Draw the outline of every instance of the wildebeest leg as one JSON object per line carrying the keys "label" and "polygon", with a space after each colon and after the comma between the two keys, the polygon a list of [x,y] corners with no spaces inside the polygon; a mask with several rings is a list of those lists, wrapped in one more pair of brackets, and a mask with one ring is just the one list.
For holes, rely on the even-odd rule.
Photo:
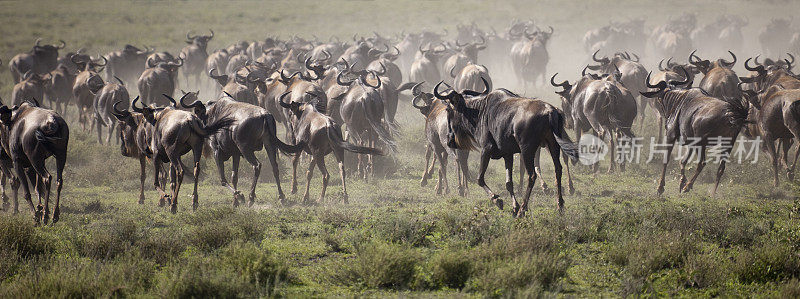
{"label": "wildebeest leg", "polygon": [[[218,169],[218,173],[220,178],[221,185],[231,190],[231,192],[236,192],[236,189],[228,183],[226,176],[225,178],[225,173],[224,169],[225,169],[224,163],[227,157],[223,157],[223,154],[221,150],[214,150],[214,158],[216,165]],[[233,205],[238,207],[238,202],[236,196],[234,196],[234,200]]]}
{"label": "wildebeest leg", "polygon": [[434,148],[434,162],[439,161],[439,164],[440,168],[438,173],[437,182],[435,186],[435,193],[439,196],[442,192],[443,186],[442,179],[443,181],[442,165],[441,163],[443,154],[444,155],[446,155],[446,151],[445,153],[444,150]]}
{"label": "wildebeest leg", "polygon": [[[203,148],[202,142],[193,147],[192,151],[194,164],[193,172],[193,176],[194,182],[193,182],[192,205],[193,211],[196,211],[198,207],[198,197],[199,197],[197,189],[198,189],[199,178],[200,168],[200,161],[202,157],[202,146]],[[176,191],[176,200],[177,198],[177,189]],[[183,168],[183,166],[181,163],[180,167]],[[181,170],[181,176],[183,173]],[[178,188],[181,186],[179,184]],[[182,180],[182,176],[180,179]]]}
{"label": "wildebeest leg", "polygon": [[[790,182],[794,180],[794,174],[795,167],[797,163],[798,157],[800,157],[800,137],[796,137],[797,142],[797,145],[794,159],[791,166],[787,171],[787,176]],[[785,148],[786,146],[785,152],[788,157],[788,148],[790,147],[790,142],[788,141],[787,140]],[[788,158],[787,159],[787,164],[788,162]]]}
{"label": "wildebeest leg", "polygon": [[276,184],[278,193],[279,203],[283,204],[286,200],[285,195],[282,190],[280,182],[280,178],[279,173],[277,161],[277,150],[274,145],[268,144],[264,144],[266,150],[268,159],[269,159],[273,174]]}
{"label": "wildebeest leg", "polygon": [[238,189],[238,175],[240,158],[242,158],[237,154],[233,154],[231,157],[232,167],[231,178],[231,182],[234,199],[234,206],[238,206],[240,200],[244,203],[244,197]]}
{"label": "wildebeest leg", "polygon": [[439,190],[444,189],[444,194],[450,194],[450,185],[447,181],[447,150],[442,150],[437,158],[439,161],[439,182],[436,186],[436,194],[440,194]]}
{"label": "wildebeest leg", "polygon": [[[566,154],[562,154],[562,157],[564,161],[564,167],[565,165],[568,181],[568,190],[570,195],[574,194],[575,188],[574,190],[573,182],[571,178],[571,172],[569,166],[570,163],[569,158]],[[556,179],[556,184],[557,184],[561,181],[557,179]],[[537,168],[538,166],[538,160],[537,162]]]}
{"label": "wildebeest leg", "polygon": [[693,152],[691,151],[687,153],[685,159],[681,160],[680,167],[680,177],[679,190],[682,190],[685,185],[687,181],[685,173],[685,169],[688,162],[692,156]]}
{"label": "wildebeest leg", "polygon": [[5,172],[4,170],[0,175],[0,192],[2,192],[2,202],[3,210],[5,210],[10,206],[9,202],[9,198],[6,194],[6,182],[7,184],[8,177]]}
{"label": "wildebeest leg", "polygon": [[695,173],[683,189],[684,190],[681,191],[685,193],[690,191],[696,179],[697,178],[704,167],[706,163],[705,158],[706,160],[706,148],[704,145],[700,150],[700,155],[698,164]]}
{"label": "wildebeest leg", "polygon": [[293,157],[292,162],[292,185],[290,190],[290,194],[296,194],[297,190],[297,169],[299,162],[301,154],[299,153]]}
{"label": "wildebeest leg", "polygon": [[[714,186],[711,193],[711,196],[714,197],[719,185],[722,176],[726,167],[726,162],[723,158],[723,160],[721,160],[717,172]],[[726,156],[729,156],[731,149],[726,150]],[[734,139],[732,140],[735,140],[735,136]]]}
{"label": "wildebeest leg", "polygon": [[302,199],[303,203],[307,203],[309,198],[310,183],[313,175],[313,171],[316,166],[317,162],[317,156],[312,156],[306,175],[306,189]]}
{"label": "wildebeest leg", "polygon": [[[44,198],[44,215],[43,213],[42,218],[44,225],[48,224],[50,216],[50,211],[49,207],[50,197],[51,184],[52,176],[47,170],[45,166],[45,158],[43,154],[35,156],[31,167],[36,173],[39,180],[38,184],[42,185],[40,189],[39,193],[40,201],[43,196]],[[42,196],[42,190],[44,194]]]}
{"label": "wildebeest leg", "polygon": [[255,202],[256,196],[255,192],[261,169],[261,164],[252,151],[243,151],[242,154],[243,156],[253,168],[253,182],[250,190],[248,206],[252,206]]}
{"label": "wildebeest leg", "polygon": [[102,137],[102,129],[103,125],[100,122],[100,120],[96,115],[93,123],[93,127],[94,127],[96,123],[97,131],[97,136],[98,144],[102,145],[103,144]]}
{"label": "wildebeest leg", "polygon": [[113,134],[115,130],[116,122],[111,121],[109,126],[106,141],[107,144],[111,144],[111,140],[114,134]]}
{"label": "wildebeest leg", "polygon": [[426,162],[425,167],[422,178],[420,182],[420,186],[424,186],[423,187],[427,185],[427,181],[431,174],[433,170],[433,164],[431,164],[430,158],[432,154],[432,149],[430,145],[426,145],[425,160]]}
{"label": "wildebeest leg", "polygon": [[340,173],[341,180],[342,186],[343,197],[343,201],[346,205],[348,202],[348,196],[346,186],[346,176],[344,164],[344,158],[343,153],[344,155],[343,149],[339,148],[334,148],[333,153],[337,161]]}
{"label": "wildebeest leg", "polygon": [[468,181],[470,180],[468,166],[467,162],[469,152],[465,150],[456,149],[456,158],[458,166],[459,174],[460,172],[462,180],[461,183],[463,186],[460,187],[459,195],[463,196],[468,196]]}
{"label": "wildebeest leg", "polygon": [[[143,155],[139,157],[140,169],[140,189],[139,204],[143,204],[145,199],[144,194],[144,189],[146,177],[146,161],[144,156]],[[157,172],[156,175],[157,177]]]}
{"label": "wildebeest leg", "polygon": [[317,158],[316,157],[318,167],[322,175],[322,182],[323,182],[321,194],[319,199],[318,200],[319,203],[322,203],[324,200],[326,191],[329,181],[329,173],[326,168],[325,164],[324,157],[325,156],[321,155]]}
{"label": "wildebeest leg", "polygon": [[154,158],[152,159],[154,168],[154,188],[158,191],[160,195],[159,202],[159,206],[162,207],[164,206],[166,201],[170,201],[169,196],[164,189],[166,184],[162,179],[164,174],[161,168],[162,164],[159,152],[153,155]]}
{"label": "wildebeest leg", "polygon": [[[541,148],[538,148],[535,153],[534,162],[534,170],[536,174],[537,178],[540,178],[541,183],[540,183],[542,191],[546,194],[550,193],[549,187],[547,185],[544,179],[543,178],[541,171],[540,156],[541,152]],[[522,164],[522,156],[521,158],[521,162]]]}
{"label": "wildebeest leg", "polygon": [[779,183],[778,172],[778,168],[779,158],[776,151],[775,144],[775,140],[770,133],[765,133],[764,136],[765,144],[767,148],[767,152],[771,158],[773,174],[773,186],[778,188]]}
{"label": "wildebeest leg", "polygon": [[523,198],[521,207],[517,208],[516,200],[515,199],[514,207],[515,217],[523,217],[528,208],[528,204],[537,175],[535,168],[536,155],[539,151],[538,144],[534,149],[526,148],[522,148],[520,154],[520,168],[525,170],[528,177],[528,182],[525,190],[526,190]]}
{"label": "wildebeest leg", "polygon": [[516,198],[513,187],[513,154],[503,157],[505,163],[506,177],[506,183],[505,181],[506,188],[510,195],[512,200],[512,214],[518,215],[520,209],[520,205]]}
{"label": "wildebeest leg", "polygon": [[659,185],[657,189],[657,194],[659,195],[663,194],[664,190],[665,182],[665,176],[668,165],[670,158],[671,152],[674,146],[674,143],[676,138],[669,138],[669,140],[665,143],[669,145],[666,151],[666,155],[664,159],[662,171],[661,173]]}
{"label": "wildebeest leg", "polygon": [[22,165],[22,161],[15,161],[14,164],[15,171],[23,189],[25,200],[28,202],[30,210],[34,217],[35,222],[37,225],[39,224],[41,211],[37,211],[33,204],[31,196],[29,182],[27,178],[27,173],[25,169]]}
{"label": "wildebeest leg", "polygon": [[170,210],[173,214],[177,213],[177,205],[179,193],[185,171],[181,162],[180,158],[175,150],[170,150],[169,158],[172,171],[173,175],[172,176],[173,183],[172,184],[172,201]]}
{"label": "wildebeest leg", "polygon": [[499,197],[499,195],[495,194],[487,185],[485,181],[485,173],[487,169],[490,158],[490,153],[484,149],[481,153],[478,178],[476,183],[483,188],[486,193],[490,196],[490,200],[502,210],[503,208],[503,201]]}

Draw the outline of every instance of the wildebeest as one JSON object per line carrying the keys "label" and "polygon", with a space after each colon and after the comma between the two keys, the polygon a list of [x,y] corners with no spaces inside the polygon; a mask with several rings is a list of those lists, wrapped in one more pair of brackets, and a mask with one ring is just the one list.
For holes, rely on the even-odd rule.
{"label": "wildebeest", "polygon": [[106,143],[110,143],[117,123],[114,119],[112,107],[115,103],[120,102],[127,107],[130,101],[130,97],[127,89],[123,81],[118,77],[113,77],[116,79],[117,83],[110,81],[107,83],[95,94],[93,102],[94,111],[97,133],[98,143],[103,145],[102,138],[102,127],[108,127],[108,134],[106,138]]}
{"label": "wildebeest", "polygon": [[[600,139],[604,139],[608,135],[611,144],[616,146],[615,140],[619,141],[621,137],[633,138],[634,136],[631,130],[632,123],[637,114],[637,106],[633,97],[625,87],[618,83],[620,73],[609,74],[603,78],[594,78],[590,75],[584,75],[574,86],[565,81],[559,84],[553,82],[557,73],[550,80],[551,85],[562,87],[562,91],[557,92],[562,98],[562,107],[568,123],[572,125],[575,131],[576,139],[580,140],[582,134],[590,130],[594,131]],[[616,164],[616,159],[611,159],[608,171],[612,171]],[[614,151],[615,146],[611,146],[611,156],[615,158]],[[593,169],[597,170],[599,164],[595,163]]]}
{"label": "wildebeest", "polygon": [[[179,59],[180,64],[171,61],[167,62],[160,62],[156,65],[148,65],[148,67],[140,76],[137,82],[137,85],[142,102],[148,104],[154,104],[161,106],[166,105],[166,99],[160,95],[165,94],[172,96],[174,92],[176,83],[178,70],[184,63],[183,59]],[[148,59],[148,63],[152,62]]]}
{"label": "wildebeest", "polygon": [[18,105],[24,102],[33,100],[36,101],[43,101],[44,95],[45,87],[49,78],[50,74],[42,75],[38,74],[28,70],[22,77],[20,82],[14,85],[12,92],[12,105]]}
{"label": "wildebeest", "polygon": [[[654,88],[658,90],[641,93],[644,97],[652,98],[656,103],[657,110],[665,120],[666,140],[666,152],[663,159],[663,166],[657,191],[660,196],[664,190],[666,170],[674,144],[680,144],[698,147],[698,150],[691,150],[681,161],[681,177],[678,191],[685,192],[690,191],[697,177],[707,163],[705,150],[709,147],[719,147],[722,155],[729,155],[738,136],[748,117],[748,103],[742,103],[741,98],[724,97],[720,98],[713,97],[707,93],[703,89],[695,88],[684,90],[677,87],[682,86],[688,86],[688,80],[683,82],[668,82],[662,81],[654,85],[647,82],[648,88]],[[687,183],[685,174],[685,167],[693,155],[699,155],[696,172]],[[722,158],[716,174],[715,184],[711,192],[712,196],[715,194],[725,169],[726,161]]]}
{"label": "wildebeest", "polygon": [[[344,86],[349,86],[349,90],[341,96],[340,114],[347,127],[348,134],[360,145],[375,148],[379,141],[387,146],[391,152],[396,152],[396,145],[385,116],[384,102],[380,93],[381,79],[374,71],[356,71],[349,69],[340,72],[337,76],[337,84]],[[373,155],[367,154],[358,156],[358,172],[365,180],[373,175],[374,170]],[[348,81],[343,78],[346,72],[353,79]],[[369,81],[376,82],[373,86]],[[370,74],[374,78],[367,78]]]}
{"label": "wildebeest", "polygon": [[638,56],[634,53],[633,55],[637,58],[634,62],[631,58],[629,53],[617,53],[611,58],[605,57],[598,59],[595,55],[599,52],[594,52],[591,59],[600,64],[595,66],[588,66],[589,69],[599,71],[606,74],[610,74],[618,72],[622,75],[619,80],[624,86],[635,98],[639,98],[637,111],[640,116],[640,125],[643,125],[645,108],[647,107],[647,102],[640,98],[640,92],[647,91],[644,82],[647,75],[647,70],[638,61]]}
{"label": "wildebeest", "polygon": [[696,50],[689,55],[689,62],[698,68],[698,70],[705,75],[699,84],[699,88],[705,90],[713,97],[721,98],[728,97],[741,98],[741,93],[738,87],[739,79],[731,68],[735,65],[737,58],[733,52],[728,51],[733,58],[733,62],[729,62],[721,58],[713,62],[701,59],[695,54]]}
{"label": "wildebeest", "polygon": [[411,82],[437,82],[442,78],[438,67],[438,61],[446,49],[438,47],[431,49],[423,50],[421,44],[418,50],[421,55],[418,59],[414,60],[410,67],[409,76]]}
{"label": "wildebeest", "polygon": [[152,137],[149,149],[152,153],[152,160],[154,168],[154,173],[158,174],[161,170],[161,165],[166,159],[170,164],[171,194],[167,194],[160,183],[158,175],[154,175],[154,184],[161,195],[159,203],[169,200],[171,206],[170,210],[173,214],[177,212],[178,193],[182,184],[185,170],[180,157],[192,150],[194,165],[193,173],[194,185],[192,196],[192,204],[193,210],[197,210],[198,204],[197,186],[199,179],[200,161],[204,139],[228,127],[232,120],[226,118],[205,124],[196,116],[190,112],[176,109],[171,106],[161,107],[145,106],[137,108],[138,97],[132,101],[131,106],[134,111],[142,114],[145,120],[153,126]]}
{"label": "wildebeest", "polygon": [[148,56],[153,53],[154,49],[145,47],[144,51],[132,45],[125,45],[122,50],[114,51],[107,54],[108,62],[106,69],[106,81],[111,81],[115,76],[130,84],[133,84],[145,68],[145,62]]}
{"label": "wildebeest", "polygon": [[[0,122],[3,126],[2,145],[6,153],[10,156],[16,175],[20,180],[25,196],[37,224],[41,222],[47,224],[50,218],[50,193],[52,176],[48,171],[45,163],[47,158],[53,156],[56,161],[56,198],[53,211],[53,223],[58,222],[60,215],[60,198],[62,186],[62,176],[67,156],[67,149],[69,138],[69,129],[67,124],[61,116],[51,110],[36,107],[27,102],[15,107],[0,106]],[[38,206],[34,207],[31,197],[31,185],[36,185],[39,201]],[[44,206],[41,205],[44,197]]]}
{"label": "wildebeest", "polygon": [[[773,175],[773,185],[778,188],[779,179],[778,172],[779,157],[776,148],[775,142],[779,140],[786,146],[793,140],[795,144],[800,145],[800,90],[796,89],[785,89],[779,85],[766,86],[763,91],[743,90],[743,94],[748,98],[750,102],[759,103],[755,107],[755,118],[758,131],[760,136],[764,139],[768,153],[772,161]],[[786,169],[787,175],[790,181],[794,179],[794,171],[800,151],[798,149],[791,167],[787,162]],[[784,162],[788,161],[788,156]]]}
{"label": "wildebeest", "polygon": [[[503,201],[485,183],[485,173],[490,159],[504,158],[506,171],[506,188],[513,200],[513,212],[518,218],[525,214],[535,179],[534,162],[535,153],[541,146],[546,146],[551,154],[555,168],[559,210],[563,210],[563,196],[562,198],[560,151],[577,159],[577,147],[570,140],[564,129],[564,117],[555,107],[540,100],[515,97],[509,97],[502,100],[493,99],[493,96],[478,96],[488,94],[488,89],[481,93],[467,90],[463,94],[452,91],[445,95],[440,94],[438,89],[442,81],[433,89],[435,97],[448,103],[447,114],[449,131],[447,145],[452,148],[481,150],[478,183],[490,197],[492,202],[502,209]],[[513,155],[517,153],[521,153],[528,176],[528,185],[521,205],[517,202],[512,182]],[[478,97],[465,99],[464,95],[473,95]]]}
{"label": "wildebeest", "polygon": [[470,63],[464,67],[454,76],[451,68],[451,75],[454,79],[454,88],[456,92],[462,92],[466,90],[477,90],[483,86],[483,79],[488,83],[488,89],[492,91],[492,81],[488,70],[485,66]]}
{"label": "wildebeest", "polygon": [[[204,104],[198,100],[191,103],[185,103],[186,94],[179,101],[181,106],[187,109],[192,109],[199,119],[207,124],[211,124],[228,120],[230,123],[227,130],[220,130],[208,136],[210,144],[219,173],[222,185],[230,189],[234,195],[233,205],[238,206],[240,200],[244,203],[244,197],[237,188],[238,180],[238,169],[240,158],[243,157],[253,168],[254,174],[252,186],[249,195],[249,205],[253,205],[256,197],[255,190],[262,165],[254,153],[264,148],[266,150],[276,184],[280,202],[284,203],[286,199],[281,187],[277,161],[277,151],[290,154],[299,153],[305,145],[301,142],[296,145],[288,145],[277,139],[276,124],[275,119],[263,108],[251,104],[239,102],[229,96],[225,96],[217,100]],[[233,171],[230,184],[226,181],[224,169],[224,162],[231,158]]]}
{"label": "wildebeest", "polygon": [[204,71],[206,66],[206,61],[208,57],[206,50],[208,43],[214,36],[213,30],[209,29],[211,35],[203,35],[191,36],[191,31],[187,32],[185,43],[189,44],[181,50],[179,57],[182,57],[185,61],[186,66],[184,67],[182,72],[184,76],[187,86],[189,83],[189,76],[195,76],[198,87],[201,79],[201,75]]}
{"label": "wildebeest", "polygon": [[[146,164],[148,159],[152,159],[153,157],[150,147],[152,141],[153,127],[144,117],[141,113],[128,111],[127,109],[121,111],[118,107],[121,102],[115,102],[112,106],[112,112],[114,116],[118,121],[118,132],[121,145],[121,152],[122,156],[139,159],[140,169],[140,187],[139,204],[143,204],[145,199],[144,193],[144,189],[146,177]],[[158,177],[158,171],[154,175]]]}
{"label": "wildebeest", "polygon": [[456,40],[456,52],[447,59],[444,64],[442,70],[443,72],[447,72],[451,75],[450,77],[442,76],[442,78],[453,78],[452,74],[454,73],[458,74],[464,67],[471,63],[476,65],[478,62],[478,52],[486,49],[486,43],[484,38],[480,37],[480,43],[473,43],[461,44],[459,40]]}
{"label": "wildebeest", "polygon": [[90,118],[90,109],[92,109],[94,96],[105,84],[102,78],[99,74],[101,70],[97,68],[105,65],[105,63],[101,65],[94,62],[90,59],[86,61],[80,61],[76,60],[74,55],[72,61],[78,65],[81,72],[77,74],[72,90],[79,116],[79,121],[83,130],[91,130],[91,126],[95,124]]}
{"label": "wildebeest", "polygon": [[524,32],[524,37],[527,39],[519,41],[512,46],[510,54],[515,75],[522,86],[526,87],[534,84],[537,78],[541,77],[543,85],[546,81],[546,69],[549,58],[547,47],[548,42],[554,31],[551,26],[549,32],[537,30],[532,33]]}
{"label": "wildebeest", "polygon": [[178,62],[178,59],[168,52],[156,52],[149,55],[146,60],[144,64],[146,69],[152,68],[158,66],[158,64],[163,62],[167,63],[172,62]]}
{"label": "wildebeest", "polygon": [[50,104],[51,108],[58,113],[63,114],[66,109],[66,107],[73,97],[72,90],[76,76],[76,73],[72,73],[65,65],[61,64],[54,70],[49,73],[49,80],[45,85],[45,95]]}
{"label": "wildebeest", "polygon": [[40,45],[41,39],[37,39],[34,46],[29,53],[24,53],[14,56],[9,62],[9,67],[15,84],[21,80],[22,75],[30,71],[37,74],[46,74],[53,70],[57,67],[58,51],[65,48],[66,44],[63,40],[60,41],[61,45],[57,46],[53,45]]}
{"label": "wildebeest", "polygon": [[[433,94],[424,92],[420,90],[421,81],[412,88],[412,106],[420,111],[425,118],[425,134],[426,140],[425,169],[422,178],[420,182],[421,186],[427,185],[428,178],[432,176],[436,160],[440,165],[437,183],[435,187],[436,194],[449,194],[449,186],[447,178],[447,160],[448,156],[452,156],[456,159],[458,175],[458,193],[462,196],[466,196],[468,189],[468,168],[467,159],[469,154],[469,150],[463,149],[453,149],[447,146],[447,141],[449,129],[447,119],[447,104],[439,99],[434,98]],[[434,160],[430,160],[432,153]],[[422,105],[417,104],[421,101]]]}
{"label": "wildebeest", "polygon": [[234,99],[238,101],[255,105],[259,102],[253,88],[253,89],[246,85],[249,81],[253,80],[252,76],[242,77],[237,73],[230,75],[216,75],[215,73],[216,69],[211,69],[208,75],[218,83],[223,93],[231,95]]}
{"label": "wildebeest", "polygon": [[[286,103],[281,96],[280,105],[293,113],[297,119],[294,129],[295,142],[303,145],[303,150],[312,156],[306,176],[306,188],[303,198],[304,203],[309,199],[309,189],[314,167],[318,168],[322,174],[323,185],[320,197],[317,202],[321,204],[324,200],[329,178],[329,174],[325,165],[324,157],[332,152],[338,164],[341,179],[344,203],[348,203],[348,196],[346,186],[346,177],[344,165],[344,150],[358,154],[383,155],[382,151],[374,148],[358,146],[343,140],[340,124],[335,123],[332,118],[316,110],[315,106],[309,103],[295,102]],[[309,96],[316,96],[314,93]],[[296,181],[295,176],[292,181]]]}

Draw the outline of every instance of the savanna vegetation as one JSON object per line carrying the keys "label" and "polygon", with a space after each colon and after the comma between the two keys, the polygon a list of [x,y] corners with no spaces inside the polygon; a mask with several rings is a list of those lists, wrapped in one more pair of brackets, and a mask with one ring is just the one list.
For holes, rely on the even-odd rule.
{"label": "savanna vegetation", "polygon": [[[423,117],[402,98],[397,119],[401,125],[398,154],[380,160],[377,178],[368,182],[349,176],[349,204],[342,204],[338,175],[334,170],[326,203],[302,204],[300,194],[289,195],[289,204],[279,205],[271,175],[261,175],[255,206],[233,208],[230,192],[221,185],[210,159],[203,160],[199,210],[191,212],[189,198],[182,194],[177,215],[157,206],[158,194],[149,187],[145,204],[138,205],[138,161],[121,157],[118,146],[98,146],[95,135],[72,125],[60,223],[36,228],[25,203],[20,202],[20,214],[13,215],[7,203],[0,215],[0,298],[57,297],[417,297],[516,297],[565,296],[590,297],[645,296],[724,297],[800,297],[800,185],[783,177],[779,188],[772,188],[768,159],[762,152],[756,164],[730,164],[716,198],[708,194],[715,173],[706,169],[692,193],[678,194],[678,162],[669,169],[665,195],[655,195],[660,164],[633,164],[625,172],[591,174],[587,167],[573,166],[576,194],[565,196],[565,212],[557,213],[555,197],[535,187],[531,209],[522,220],[496,208],[476,185],[471,184],[468,197],[460,197],[455,190],[455,167],[451,165],[450,194],[436,195],[432,186],[419,183],[424,168]],[[46,40],[66,40],[71,51],[84,46],[89,53],[104,53],[128,43],[151,45],[177,54],[187,30],[214,29],[218,37],[209,47],[218,48],[240,39],[261,39],[267,35],[342,36],[439,28],[477,20],[478,25],[503,28],[512,17],[531,18],[557,28],[551,48],[551,71],[575,75],[587,59],[577,43],[587,28],[629,15],[645,15],[649,27],[686,10],[712,14],[752,12],[749,33],[756,32],[772,15],[799,9],[792,1],[613,1],[577,1],[566,5],[563,1],[457,1],[263,1],[77,1],[5,1],[0,4],[0,54],[4,62],[17,53],[27,51],[38,36]],[[495,190],[504,190],[502,162],[491,163],[487,181]],[[550,86],[524,91],[552,103],[559,101]],[[12,85],[7,70],[0,73],[0,95],[7,99]],[[280,156],[283,187],[289,190],[290,166],[288,157]],[[552,188],[553,170],[547,154],[543,154],[543,177]],[[656,136],[652,116],[643,128],[633,127],[638,136]],[[248,185],[252,174],[249,167],[242,167],[240,183]],[[312,199],[321,192],[320,177],[312,180]],[[514,89],[515,80],[500,80],[494,85]],[[74,106],[66,118],[75,121]],[[329,169],[337,168],[329,158]]]}

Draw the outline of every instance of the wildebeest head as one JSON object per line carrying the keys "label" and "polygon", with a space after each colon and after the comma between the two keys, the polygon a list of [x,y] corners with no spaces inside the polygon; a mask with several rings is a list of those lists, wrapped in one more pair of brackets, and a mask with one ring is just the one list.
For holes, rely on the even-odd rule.
{"label": "wildebeest head", "polygon": [[[135,140],[135,136],[138,129],[139,124],[133,114],[127,109],[121,110],[118,106],[123,101],[118,101],[113,104],[111,113],[118,121],[118,137],[121,142],[121,147],[120,149],[123,156],[129,157],[138,152]],[[138,101],[138,95],[134,101]]]}
{"label": "wildebeest head", "polygon": [[101,90],[105,85],[105,83],[102,78],[99,74],[94,73],[86,79],[86,85],[89,89],[89,91],[93,94],[95,94]]}
{"label": "wildebeest head", "polygon": [[559,95],[561,98],[562,105],[561,105],[566,121],[566,127],[571,129],[574,125],[574,120],[572,117],[572,109],[571,98],[570,96],[573,86],[566,80],[560,83],[555,83],[555,78],[559,73],[555,73],[550,80],[551,85],[555,87],[561,87],[563,90],[554,92]]}
{"label": "wildebeest head", "polygon": [[[189,92],[184,94],[179,101],[182,108],[188,109],[192,109],[193,113],[200,119],[205,122],[207,119],[207,109],[205,104],[204,104],[198,99],[199,91],[197,92]],[[227,96],[232,98],[234,97],[226,92],[225,93]]]}
{"label": "wildebeest head", "polygon": [[[414,108],[419,109],[422,114],[426,115],[429,113],[434,100],[434,97],[432,93],[423,92],[421,89],[422,84],[424,84],[424,81],[416,84],[411,88],[413,97],[411,103]],[[422,101],[422,105],[418,104]]]}
{"label": "wildebeest head", "polygon": [[177,59],[179,63],[173,62],[160,62],[155,66],[157,67],[165,70],[171,74],[173,76],[177,74],[179,68],[183,65],[184,61],[184,59],[180,57]]}
{"label": "wildebeest head", "polygon": [[477,117],[473,117],[480,112],[467,106],[464,96],[476,97],[477,96],[485,96],[490,92],[488,83],[485,78],[481,78],[485,87],[483,92],[479,92],[470,90],[465,90],[461,94],[451,88],[450,92],[444,95],[439,92],[439,88],[444,81],[440,81],[434,88],[433,93],[436,98],[444,101],[447,105],[448,132],[447,141],[447,146],[451,148],[468,149],[470,150],[475,148],[475,137],[472,133],[478,124],[474,121]]}
{"label": "wildebeest head", "polygon": [[756,72],[756,76],[746,77],[739,77],[740,81],[744,83],[753,83],[758,86],[760,86],[766,77],[768,73],[766,67],[762,65],[758,65],[758,64],[754,67],[749,64],[751,60],[757,61],[757,56],[756,59],[749,58],[745,61],[744,65],[747,70],[752,72]]}
{"label": "wildebeest head", "polygon": [[[328,67],[326,67],[328,60],[333,56],[326,50],[322,50],[323,54],[325,54],[325,58],[317,60],[312,61],[312,57],[310,55],[304,60],[304,65],[308,71],[306,72],[305,77],[311,80],[317,80],[321,79]],[[313,73],[315,77],[311,77],[311,73]]]}
{"label": "wildebeest head", "polygon": [[[751,105],[758,110],[761,110],[761,98],[765,93],[766,89],[760,88],[762,89],[760,90],[745,89],[741,86],[746,82],[739,82],[737,85],[739,89],[742,93],[744,97]],[[767,88],[768,89],[772,89],[772,91],[777,91],[784,88],[778,85]]]}
{"label": "wildebeest head", "polygon": [[[279,98],[279,102],[280,106],[288,110],[297,117],[301,117],[305,109],[309,108],[314,106],[308,103],[290,101],[286,103],[285,99],[292,91],[285,91]],[[305,92],[313,98],[318,96],[316,94],[309,92]]]}
{"label": "wildebeest head", "polygon": [[[97,59],[93,59],[87,55],[77,54],[70,56],[70,61],[77,66],[78,70],[86,71],[101,72],[104,68],[107,65],[108,61],[105,56],[101,56]],[[99,62],[102,61],[102,63]]]}
{"label": "wildebeest head", "polygon": [[721,67],[730,69],[736,64],[737,58],[733,52],[729,51],[728,52],[732,57],[734,61],[730,62],[721,58],[713,62],[708,60],[704,60],[699,57],[695,54],[697,50],[694,50],[689,56],[689,60],[690,64],[695,65],[702,73],[706,74],[712,69],[717,67]]}
{"label": "wildebeest head", "polygon": [[58,51],[65,48],[66,44],[63,40],[60,40],[60,45],[40,45],[41,40],[39,37],[36,41],[30,53],[47,66],[47,69],[55,69],[58,57]]}
{"label": "wildebeest head", "polygon": [[475,43],[467,43],[462,45],[459,40],[456,40],[456,50],[461,52],[469,58],[472,62],[477,62],[478,52],[486,49],[486,43],[484,37],[479,36],[481,42]]}
{"label": "wildebeest head", "polygon": [[548,26],[549,28],[549,32],[543,31],[541,30],[537,27],[535,31],[531,33],[530,34],[527,30],[523,31],[523,35],[529,40],[533,41],[535,40],[539,41],[543,44],[547,44],[547,43],[554,32],[554,30],[552,26]]}
{"label": "wildebeest head", "polygon": [[209,30],[211,34],[209,35],[199,35],[193,36],[191,35],[191,31],[187,32],[186,39],[187,37],[186,43],[189,44],[193,44],[205,50],[207,46],[209,41],[214,37],[214,33],[213,30],[209,29]]}
{"label": "wildebeest head", "polygon": [[146,121],[152,125],[155,125],[156,121],[156,113],[159,111],[164,109],[166,107],[156,107],[152,105],[137,107],[137,103],[140,101],[138,95],[131,103],[131,107],[134,112],[141,113]]}
{"label": "wildebeest head", "polygon": [[5,125],[3,126],[9,127],[13,124],[12,121],[13,112],[17,110],[19,107],[18,105],[14,105],[14,106],[10,108],[4,104],[0,103],[0,124]]}

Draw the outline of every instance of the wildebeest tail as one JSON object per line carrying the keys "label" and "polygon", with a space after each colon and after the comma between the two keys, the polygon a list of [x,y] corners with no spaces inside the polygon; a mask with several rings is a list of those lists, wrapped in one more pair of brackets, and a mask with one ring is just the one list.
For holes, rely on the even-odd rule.
{"label": "wildebeest tail", "polygon": [[726,115],[730,118],[729,119],[730,124],[734,126],[734,127],[742,128],[747,121],[749,111],[749,107],[741,98],[737,97],[732,97],[724,96],[720,98],[728,104]]}
{"label": "wildebeest tail", "polygon": [[295,154],[301,152],[305,146],[305,142],[302,142],[292,145],[287,144],[281,141],[277,136],[277,127],[275,119],[272,115],[264,115],[262,118],[263,122],[263,126],[264,132],[267,136],[268,139],[265,142],[264,146],[269,146],[265,143],[269,143],[276,146],[283,154]]}
{"label": "wildebeest tail", "polygon": [[221,131],[230,127],[235,121],[233,118],[222,118],[213,122],[202,127],[202,135],[205,137],[216,134]]}
{"label": "wildebeest tail", "polygon": [[37,141],[49,151],[49,152],[54,153],[58,151],[58,147],[56,145],[57,142],[61,142],[64,138],[58,135],[58,133],[61,129],[58,123],[51,119],[44,122],[45,123],[35,130],[34,134]]}
{"label": "wildebeest tail", "polygon": [[327,131],[328,139],[334,144],[339,147],[351,152],[361,154],[382,155],[386,154],[382,150],[368,147],[360,146],[353,144],[348,142],[343,139],[340,126],[336,124],[331,122]]}
{"label": "wildebeest tail", "polygon": [[393,138],[391,133],[387,127],[389,125],[379,119],[381,118],[376,115],[378,114],[382,115],[384,110],[376,111],[370,111],[365,101],[361,101],[363,109],[365,113],[365,117],[371,128],[373,129],[380,140],[387,145],[391,153],[397,152],[397,144]]}
{"label": "wildebeest tail", "polygon": [[549,115],[549,122],[551,130],[556,141],[559,145],[562,152],[568,156],[573,160],[577,160],[579,151],[578,144],[572,142],[568,135],[566,133],[564,129],[564,118],[560,111],[556,109],[552,109]]}

